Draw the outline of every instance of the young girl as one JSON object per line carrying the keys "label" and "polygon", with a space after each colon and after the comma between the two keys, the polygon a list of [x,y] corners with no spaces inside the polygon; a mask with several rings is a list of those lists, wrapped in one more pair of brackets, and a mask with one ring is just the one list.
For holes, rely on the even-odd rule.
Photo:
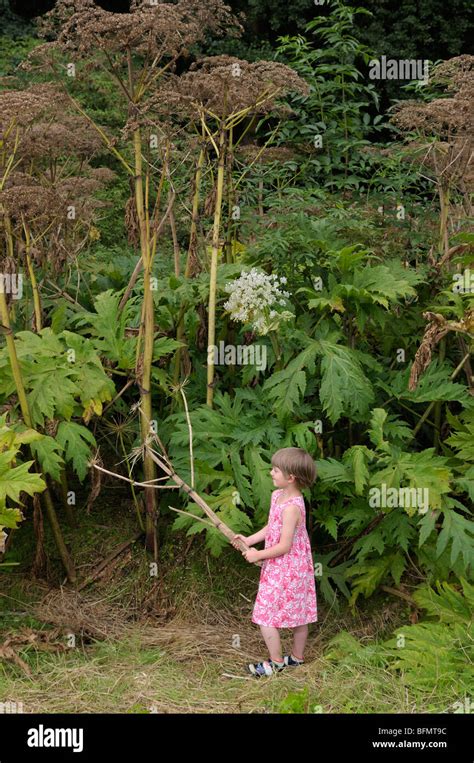
{"label": "young girl", "polygon": [[[308,623],[317,621],[317,604],[313,562],[309,537],[306,528],[305,502],[300,489],[311,486],[316,478],[316,469],[314,461],[304,449],[292,447],[278,450],[273,456],[271,474],[274,484],[278,489],[272,493],[268,524],[262,530],[248,537],[236,535],[232,544],[236,547],[236,538],[245,542],[249,549],[242,552],[250,563],[263,560],[258,592],[251,621],[259,625],[270,654],[270,660],[248,665],[249,672],[258,677],[278,672],[287,666],[296,666],[303,663],[305,646],[308,633]],[[293,647],[290,655],[282,656],[279,628],[293,628]],[[265,540],[265,547],[261,552],[249,547]]]}

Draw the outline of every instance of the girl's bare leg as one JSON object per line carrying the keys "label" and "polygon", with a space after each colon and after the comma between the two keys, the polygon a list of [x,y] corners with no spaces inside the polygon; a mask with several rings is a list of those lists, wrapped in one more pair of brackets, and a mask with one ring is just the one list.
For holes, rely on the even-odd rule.
{"label": "girl's bare leg", "polygon": [[260,625],[260,629],[268,649],[271,659],[276,662],[283,662],[283,659],[281,649],[280,635],[278,629],[274,627]]}
{"label": "girl's bare leg", "polygon": [[304,651],[309,629],[307,624],[296,627],[293,630],[293,642],[292,653],[295,658],[302,660],[304,659]]}

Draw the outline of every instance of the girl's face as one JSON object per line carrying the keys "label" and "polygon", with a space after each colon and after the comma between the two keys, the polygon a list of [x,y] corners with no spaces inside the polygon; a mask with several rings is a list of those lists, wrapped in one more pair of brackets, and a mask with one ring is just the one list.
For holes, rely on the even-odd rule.
{"label": "girl's face", "polygon": [[279,488],[285,488],[289,485],[294,481],[294,477],[286,477],[282,471],[276,466],[272,466],[272,468],[270,472],[274,485]]}

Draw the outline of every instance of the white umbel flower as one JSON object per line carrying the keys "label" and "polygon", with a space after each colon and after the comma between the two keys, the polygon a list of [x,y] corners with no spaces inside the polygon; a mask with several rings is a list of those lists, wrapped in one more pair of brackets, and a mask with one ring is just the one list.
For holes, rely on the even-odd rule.
{"label": "white umbel flower", "polygon": [[287,291],[280,290],[281,285],[287,282],[285,277],[280,278],[274,274],[269,275],[254,268],[249,271],[244,271],[239,278],[225,285],[225,291],[230,295],[228,300],[224,303],[224,308],[234,321],[252,325],[253,330],[260,335],[265,335],[271,330],[276,330],[282,321],[292,318],[294,314],[289,311],[280,311],[274,308],[278,306],[285,306],[290,295]]}

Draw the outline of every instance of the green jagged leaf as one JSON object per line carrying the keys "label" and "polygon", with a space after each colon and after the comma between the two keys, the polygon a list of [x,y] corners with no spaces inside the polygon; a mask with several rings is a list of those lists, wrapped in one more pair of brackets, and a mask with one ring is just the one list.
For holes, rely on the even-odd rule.
{"label": "green jagged leaf", "polygon": [[390,572],[396,584],[399,585],[403,573],[406,567],[406,561],[404,556],[400,553],[396,553],[393,557],[390,566]]}
{"label": "green jagged leaf", "polygon": [[390,448],[388,441],[384,439],[384,428],[387,418],[387,412],[381,408],[375,408],[372,412],[368,433],[371,441],[378,450],[389,452]]}
{"label": "green jagged leaf", "polygon": [[175,352],[179,347],[185,346],[185,343],[179,341],[172,338],[166,337],[160,337],[155,339],[153,345],[153,361],[157,360],[164,356],[168,355]]}
{"label": "green jagged leaf", "polygon": [[286,428],[286,436],[284,440],[283,447],[290,447],[294,445],[310,452],[313,450],[315,441],[314,436],[314,422],[308,422],[300,422]]}
{"label": "green jagged leaf", "polygon": [[238,452],[234,450],[229,453],[233,471],[233,475],[240,498],[243,503],[250,506],[253,506],[253,499],[251,485],[248,479],[250,472],[242,461]]}
{"label": "green jagged leaf", "polygon": [[363,247],[358,243],[357,244],[346,246],[341,249],[337,252],[337,265],[343,273],[353,271],[358,263],[362,260],[367,258],[368,254],[368,250]]}
{"label": "green jagged leaf", "polygon": [[[337,552],[333,551],[324,555],[318,554],[314,555],[314,564],[316,584],[328,604],[335,607],[339,612],[339,605],[337,600],[335,586],[348,601],[350,597],[350,591],[347,585],[346,578],[346,573],[351,564],[350,560],[331,566],[330,562]],[[319,570],[321,571],[321,575],[318,575]]]}
{"label": "green jagged leaf", "polygon": [[422,622],[415,625],[405,626],[398,630],[395,638],[384,643],[391,658],[390,669],[400,671],[400,678],[404,684],[428,692],[448,690],[455,685],[462,694],[470,690],[474,682],[474,671],[472,662],[469,658],[469,648],[474,634],[471,626],[466,633],[466,627],[456,623],[449,627],[445,624],[427,623]]}
{"label": "green jagged leaf", "polygon": [[72,374],[71,369],[62,369],[57,366],[54,360],[38,363],[38,371],[34,374],[30,374],[27,380],[29,388],[28,401],[33,421],[43,427],[45,418],[54,420],[55,416],[68,419],[74,414],[76,386],[70,378]]}
{"label": "green jagged leaf", "polygon": [[435,528],[437,512],[430,511],[423,515],[420,521],[418,526],[420,531],[419,538],[419,547],[421,547],[428,539]]}
{"label": "green jagged leaf", "polygon": [[441,622],[450,623],[456,622],[468,624],[472,621],[472,613],[474,609],[474,586],[462,577],[461,581],[462,591],[456,590],[453,585],[445,581],[437,582],[437,593],[430,585],[424,585],[420,587],[414,592],[413,597],[417,604],[422,608],[427,611],[430,616],[438,618]]}
{"label": "green jagged leaf", "polygon": [[0,449],[10,448],[14,446],[18,448],[23,444],[28,444],[34,441],[40,440],[43,436],[40,432],[26,427],[20,422],[12,426],[6,424],[6,413],[4,416],[0,417]]}
{"label": "green jagged leaf", "polygon": [[337,422],[343,415],[360,420],[368,414],[369,408],[374,399],[374,393],[371,383],[364,373],[360,362],[354,352],[348,348],[327,339],[321,339],[317,341],[318,351],[321,355],[321,372],[320,399],[324,409],[333,424]]}
{"label": "green jagged leaf", "polygon": [[465,461],[474,462],[474,409],[469,409],[464,412],[462,416],[457,419],[451,418],[451,424],[454,420],[457,425],[457,431],[453,432],[445,441],[449,446],[458,451],[457,456]]}
{"label": "green jagged leaf", "polygon": [[400,548],[406,553],[408,552],[411,539],[415,536],[416,532],[411,519],[406,512],[403,507],[392,509],[385,517],[380,526],[381,527],[386,544],[393,547]]}
{"label": "green jagged leaf", "polygon": [[399,267],[399,263],[392,261],[389,265],[369,265],[363,268],[356,269],[354,272],[353,284],[361,298],[368,298],[373,302],[388,308],[390,303],[395,303],[404,298],[417,295],[412,285],[413,279],[408,276],[407,271],[401,272]]}
{"label": "green jagged leaf", "polygon": [[[210,507],[223,522],[236,532],[242,533],[251,531],[252,526],[252,522],[248,515],[239,509],[235,501],[235,495],[236,491],[235,486],[229,486],[216,495],[206,497],[206,501]],[[207,533],[206,538],[206,545],[213,556],[219,556],[223,547],[228,544],[227,540],[217,529],[211,528],[206,528]]]}
{"label": "green jagged leaf", "polygon": [[466,519],[460,514],[452,510],[445,510],[444,515],[443,526],[438,538],[436,549],[438,556],[444,551],[447,546],[448,542],[451,542],[451,564],[455,563],[459,555],[461,555],[466,569],[472,568],[474,561],[474,521]]}
{"label": "green jagged leaf", "polygon": [[314,362],[317,351],[317,343],[312,342],[294,358],[289,362],[286,368],[271,375],[265,382],[263,386],[263,391],[272,402],[279,417],[283,418],[294,411],[295,406],[299,405],[306,388],[306,372],[302,369],[307,369],[310,374],[314,371]]}
{"label": "green jagged leaf", "polygon": [[[111,399],[115,389],[113,382],[106,374],[90,340],[68,331],[64,331],[59,335],[54,334],[50,328],[44,328],[37,334],[30,332],[17,332],[15,340],[23,380],[34,426],[43,426],[46,419],[60,419],[69,420],[75,414],[80,415],[82,408],[84,417],[88,419],[94,413],[101,413],[103,401]],[[6,348],[0,349],[0,367],[3,366],[0,376],[0,394],[10,396],[16,390],[9,363],[2,365],[6,357]]]}
{"label": "green jagged leaf", "polygon": [[[0,453],[0,502],[4,504],[7,497],[15,503],[19,503],[19,495],[23,491],[32,496],[36,493],[44,490],[46,486],[44,481],[39,474],[28,471],[34,462],[28,461],[16,466],[11,465],[15,458],[18,450],[7,450]],[[38,443],[33,444],[38,446]]]}
{"label": "green jagged leaf", "polygon": [[94,301],[95,312],[83,312],[76,319],[76,325],[86,328],[92,334],[94,347],[101,354],[117,364],[120,369],[127,370],[134,368],[135,360],[136,337],[126,337],[126,328],[132,324],[136,311],[135,304],[136,300],[132,298],[127,301],[123,309],[119,312],[119,306],[122,296],[121,292],[115,292],[108,290],[97,295]]}
{"label": "green jagged leaf", "polygon": [[[433,447],[417,453],[404,452],[397,448],[392,447],[389,463],[382,469],[372,474],[369,482],[373,486],[386,484],[387,488],[393,488],[407,487],[413,489],[425,491],[422,495],[427,497],[428,508],[436,509],[441,508],[443,496],[450,492],[452,475],[447,465],[447,458],[436,455]],[[411,507],[413,514],[417,507]]]}
{"label": "green jagged leaf", "polygon": [[73,378],[76,388],[76,400],[83,409],[83,417],[87,422],[93,413],[101,416],[102,410],[102,403],[111,400],[115,391],[114,383],[106,374],[99,357],[90,340],[68,331],[64,331],[61,337],[74,354],[74,360],[71,364],[73,372]]}
{"label": "green jagged leaf", "polygon": [[282,417],[289,415],[299,403],[306,389],[306,373],[302,370],[296,370],[290,371],[286,369],[273,374],[264,384],[264,390],[268,395],[269,400],[273,400],[275,408],[277,408]]}
{"label": "green jagged leaf", "polygon": [[350,448],[344,453],[343,462],[350,464],[351,468],[352,468],[356,495],[362,495],[369,479],[369,471],[366,463],[373,458],[373,453],[365,446],[358,445]]}
{"label": "green jagged leaf", "polygon": [[333,484],[344,483],[351,483],[353,480],[349,470],[345,464],[332,458],[328,458],[316,461],[318,476],[318,478],[325,482]]}
{"label": "green jagged leaf", "polygon": [[274,486],[269,473],[271,468],[270,463],[264,461],[262,449],[252,445],[247,445],[244,450],[244,459],[251,476],[252,490],[254,498],[254,504],[258,511],[256,516],[256,520],[262,519],[268,515],[271,493]]}
{"label": "green jagged leaf", "polygon": [[92,433],[84,426],[71,421],[67,422],[63,422],[59,423],[56,440],[63,450],[63,457],[65,461],[72,462],[74,470],[82,483],[87,473],[92,447],[96,447],[96,440]]}
{"label": "green jagged leaf", "polygon": [[341,664],[358,666],[365,665],[370,665],[383,666],[383,653],[379,645],[376,644],[364,645],[350,633],[346,631],[342,631],[329,640],[324,650],[324,658],[341,666]]}
{"label": "green jagged leaf", "polygon": [[452,401],[461,402],[466,405],[470,403],[470,396],[466,385],[450,381],[450,377],[454,370],[447,362],[441,363],[436,358],[428,367],[421,377],[415,390],[409,391],[408,386],[410,367],[402,370],[392,375],[389,385],[381,384],[392,395],[399,399],[407,400],[418,403],[437,401]]}
{"label": "green jagged leaf", "polygon": [[23,515],[20,509],[16,508],[6,508],[0,500],[0,536],[3,528],[16,529],[21,521],[24,519]]}
{"label": "green jagged leaf", "polygon": [[466,469],[462,477],[454,480],[454,484],[462,491],[466,492],[469,496],[470,500],[474,502],[474,465]]}
{"label": "green jagged leaf", "polygon": [[373,550],[378,551],[381,555],[385,549],[385,543],[382,532],[380,528],[377,528],[356,541],[353,545],[353,550],[357,555],[357,561],[363,561]]}
{"label": "green jagged leaf", "polygon": [[44,436],[42,440],[31,444],[31,449],[33,454],[40,464],[42,471],[51,476],[58,483],[61,479],[61,473],[64,466],[64,461],[62,457],[62,448],[52,437]]}
{"label": "green jagged leaf", "polygon": [[338,535],[338,528],[337,519],[334,517],[327,517],[325,518],[321,518],[318,520],[318,524],[326,529],[329,534],[336,540]]}
{"label": "green jagged leaf", "polygon": [[378,558],[366,559],[356,563],[350,567],[347,577],[354,580],[350,602],[353,609],[360,594],[367,598],[372,595],[388,574],[394,561],[395,554],[387,554]]}

